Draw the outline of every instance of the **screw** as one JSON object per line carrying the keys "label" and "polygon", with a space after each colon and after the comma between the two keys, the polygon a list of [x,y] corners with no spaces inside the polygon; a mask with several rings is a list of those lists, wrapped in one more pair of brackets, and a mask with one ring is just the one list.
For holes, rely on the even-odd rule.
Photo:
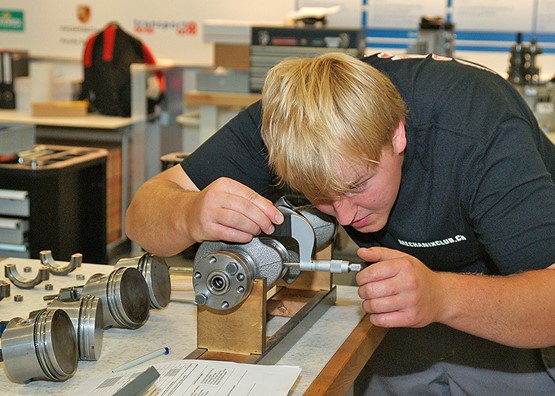
{"label": "screw", "polygon": [[200,293],[195,296],[195,303],[198,305],[205,305],[207,302],[207,296],[201,293]]}
{"label": "screw", "polygon": [[25,271],[23,272],[29,273],[27,272],[32,272],[32,267],[28,266],[25,266],[23,270]]}
{"label": "screw", "polygon": [[239,273],[237,276],[237,278],[239,281],[243,281],[245,279],[245,275],[243,273]]}
{"label": "screw", "polygon": [[21,295],[14,295],[14,301],[17,302],[22,302],[23,300],[23,296]]}
{"label": "screw", "polygon": [[224,301],[221,305],[222,309],[226,309],[229,308],[229,303],[226,301]]}
{"label": "screw", "polygon": [[49,291],[53,290],[53,285],[49,283],[47,284],[45,284],[45,290]]}
{"label": "screw", "polygon": [[232,262],[231,262],[227,264],[225,270],[228,274],[232,276],[236,274],[238,270],[238,267],[236,263]]}

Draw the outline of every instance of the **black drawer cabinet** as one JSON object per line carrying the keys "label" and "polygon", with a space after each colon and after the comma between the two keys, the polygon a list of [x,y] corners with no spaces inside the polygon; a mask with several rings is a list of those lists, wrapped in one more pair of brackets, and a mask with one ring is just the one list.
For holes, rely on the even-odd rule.
{"label": "black drawer cabinet", "polygon": [[[0,164],[0,189],[6,193],[0,200],[0,217],[18,219],[28,222],[25,234],[25,241],[14,256],[34,258],[39,258],[39,252],[46,249],[51,250],[55,260],[68,261],[73,253],[83,253],[83,262],[94,263],[106,263],[108,259],[107,255],[106,210],[106,167],[107,151],[102,149],[66,146],[40,145],[22,155],[24,162],[15,164]],[[9,201],[10,191],[20,195],[16,199],[22,202]],[[1,256],[6,257],[10,256],[10,252],[0,248]]]}

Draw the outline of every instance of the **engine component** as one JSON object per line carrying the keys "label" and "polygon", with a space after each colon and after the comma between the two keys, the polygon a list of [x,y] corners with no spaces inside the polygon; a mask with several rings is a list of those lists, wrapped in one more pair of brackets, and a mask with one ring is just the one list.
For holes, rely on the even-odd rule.
{"label": "engine component", "polygon": [[275,284],[284,274],[283,262],[289,260],[289,253],[284,246],[269,238],[254,238],[249,244],[229,244],[222,242],[205,242],[200,246],[195,259],[193,279],[193,284],[195,291],[195,302],[199,305],[206,305],[215,309],[228,309],[239,305],[251,292],[253,279],[265,277],[269,285]]}
{"label": "engine component", "polygon": [[44,310],[32,318],[27,319],[19,318],[13,318],[7,324],[2,334],[2,348],[1,353],[8,376],[13,381],[19,383],[25,383],[36,380],[59,381],[64,381],[73,376],[76,370],[78,362],[78,350],[75,332],[72,322],[67,313],[60,309]]}
{"label": "engine component", "polygon": [[150,306],[155,309],[161,309],[169,304],[171,295],[171,284],[169,268],[163,258],[155,256],[149,253],[143,255],[138,257],[120,259],[115,265],[116,268],[123,267],[133,267],[139,270],[145,279],[147,284],[150,302]]}
{"label": "engine component", "polygon": [[79,354],[79,360],[84,360],[91,361],[98,360],[101,354],[103,339],[103,307],[101,298],[93,296],[85,296],[77,301],[61,301],[56,299],[48,304],[47,309],[51,310],[56,309],[63,309],[68,315],[72,322],[76,334]]}
{"label": "engine component", "polygon": [[120,326],[124,328],[135,329],[141,327],[148,320],[149,306],[148,288],[145,280],[141,273],[135,268],[127,268],[123,267],[114,270],[110,274],[106,275],[97,274],[92,276],[85,284],[82,291],[83,295],[93,295],[105,300],[104,305],[109,309],[104,309],[103,327]]}
{"label": "engine component", "polygon": [[340,260],[323,261],[312,261],[314,252],[323,248],[333,240],[337,230],[337,224],[333,218],[322,213],[312,206],[308,205],[295,208],[282,198],[275,204],[284,215],[285,221],[277,227],[272,235],[257,237],[247,244],[206,241],[200,245],[194,260],[193,283],[196,304],[204,305],[217,310],[231,309],[240,304],[251,292],[253,279],[266,278],[268,287],[273,286],[280,278],[291,284],[303,271],[351,272],[360,270],[362,265]]}
{"label": "engine component", "polygon": [[10,296],[10,283],[3,280],[0,280],[0,301],[5,298]]}
{"label": "engine component", "polygon": [[103,312],[102,327],[107,328],[113,326],[130,329],[140,328],[148,319],[149,309],[149,296],[148,287],[142,274],[136,268],[128,267],[120,267],[107,274],[98,273],[90,277],[84,285],[65,288],[60,289],[59,294],[44,297],[45,300],[57,299],[61,301],[78,301],[82,296],[91,295],[100,298],[103,304]]}
{"label": "engine component", "polygon": [[4,265],[5,275],[16,287],[23,289],[30,289],[41,283],[41,282],[49,279],[49,272],[48,267],[44,266],[39,267],[36,277],[32,279],[26,278],[19,273],[15,264],[9,263]]}
{"label": "engine component", "polygon": [[39,252],[40,261],[43,265],[47,266],[51,274],[58,276],[64,276],[68,274],[77,268],[81,266],[82,260],[83,255],[80,253],[76,253],[71,256],[69,263],[65,266],[60,265],[57,263],[55,261],[50,250],[43,250]]}

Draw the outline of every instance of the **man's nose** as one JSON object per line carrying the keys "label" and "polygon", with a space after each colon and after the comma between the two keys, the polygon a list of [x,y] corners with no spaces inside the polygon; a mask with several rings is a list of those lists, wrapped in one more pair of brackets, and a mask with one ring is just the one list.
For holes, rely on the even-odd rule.
{"label": "man's nose", "polygon": [[346,196],[338,199],[334,200],[332,204],[335,212],[335,216],[339,224],[343,226],[351,224],[354,219],[356,212],[355,208]]}

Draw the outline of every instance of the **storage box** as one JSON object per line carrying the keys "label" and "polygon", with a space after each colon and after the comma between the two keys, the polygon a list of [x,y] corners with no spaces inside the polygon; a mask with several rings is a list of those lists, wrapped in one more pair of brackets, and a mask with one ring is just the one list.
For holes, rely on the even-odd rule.
{"label": "storage box", "polygon": [[217,67],[221,67],[248,71],[250,68],[250,45],[244,44],[224,44],[214,43],[214,65]]}
{"label": "storage box", "polygon": [[249,73],[245,71],[224,69],[217,69],[213,71],[199,71],[197,74],[197,89],[200,91],[224,92],[249,93]]}
{"label": "storage box", "polygon": [[38,102],[32,103],[32,116],[39,117],[82,117],[88,114],[88,101],[62,101],[60,102]]}

